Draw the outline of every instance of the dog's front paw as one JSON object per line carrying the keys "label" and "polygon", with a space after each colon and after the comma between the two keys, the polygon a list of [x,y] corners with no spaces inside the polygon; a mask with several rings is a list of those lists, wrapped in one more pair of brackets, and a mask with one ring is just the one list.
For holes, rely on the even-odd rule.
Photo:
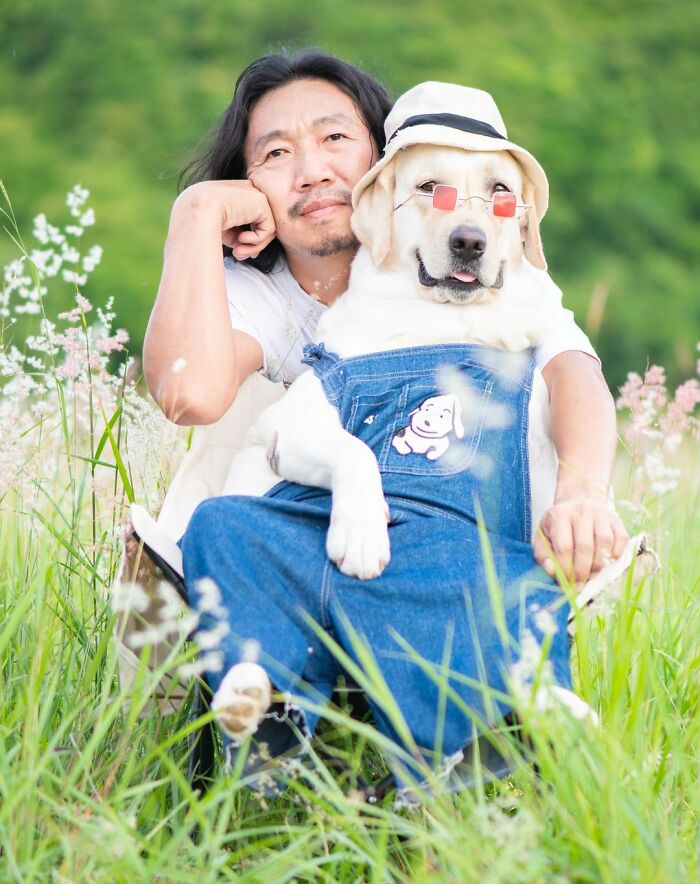
{"label": "dog's front paw", "polygon": [[326,546],[328,556],[344,574],[364,580],[380,576],[390,560],[390,546],[388,530],[388,509],[383,497],[370,505],[357,501],[355,505],[333,506]]}
{"label": "dog's front paw", "polygon": [[257,664],[249,662],[242,662],[233,666],[225,675],[211,702],[211,708],[224,731],[232,738],[238,738],[255,733],[264,714],[271,702],[271,686],[269,678],[265,670]]}

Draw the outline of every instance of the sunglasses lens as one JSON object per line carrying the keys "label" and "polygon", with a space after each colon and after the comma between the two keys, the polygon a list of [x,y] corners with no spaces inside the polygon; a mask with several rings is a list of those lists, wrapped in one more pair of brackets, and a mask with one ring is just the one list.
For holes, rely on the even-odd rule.
{"label": "sunglasses lens", "polygon": [[493,195],[492,210],[494,215],[500,217],[514,217],[516,212],[516,195],[509,192],[498,192]]}
{"label": "sunglasses lens", "polygon": [[458,195],[457,188],[446,185],[435,185],[433,192],[433,207],[436,209],[451,211],[456,207]]}

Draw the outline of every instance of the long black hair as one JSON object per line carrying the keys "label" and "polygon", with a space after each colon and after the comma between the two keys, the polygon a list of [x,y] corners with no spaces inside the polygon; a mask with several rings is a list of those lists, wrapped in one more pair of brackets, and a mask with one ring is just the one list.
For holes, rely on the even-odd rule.
{"label": "long black hair", "polygon": [[[250,116],[256,104],[267,92],[299,79],[321,79],[332,83],[353,100],[379,150],[383,149],[385,140],[383,124],[391,106],[391,100],[384,86],[371,75],[350,64],[318,50],[308,49],[291,55],[281,54],[267,55],[251,63],[241,74],[236,83],[232,100],[210,137],[210,142],[202,154],[188,163],[180,174],[179,183],[181,188],[203,180],[245,179],[244,143],[247,136]],[[249,259],[248,263],[265,273],[270,272],[282,251],[280,243],[274,239],[256,259]]]}

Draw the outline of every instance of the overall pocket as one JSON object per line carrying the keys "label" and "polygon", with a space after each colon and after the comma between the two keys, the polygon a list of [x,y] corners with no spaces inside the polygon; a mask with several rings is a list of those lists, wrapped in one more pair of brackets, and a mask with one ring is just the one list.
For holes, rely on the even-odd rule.
{"label": "overall pocket", "polygon": [[470,467],[477,453],[492,390],[493,381],[469,378],[472,397],[468,414],[463,413],[460,401],[455,394],[443,392],[423,376],[419,379],[415,379],[378,393],[353,396],[347,429],[371,447],[374,452],[382,472],[415,475],[447,476],[462,472]]}

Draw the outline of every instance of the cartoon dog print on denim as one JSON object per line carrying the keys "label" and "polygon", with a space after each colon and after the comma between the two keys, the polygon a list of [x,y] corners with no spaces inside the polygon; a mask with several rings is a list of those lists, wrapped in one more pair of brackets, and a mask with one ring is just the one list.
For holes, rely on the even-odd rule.
{"label": "cartoon dog print on denim", "polygon": [[392,445],[399,454],[421,454],[431,461],[439,458],[448,450],[450,442],[448,436],[452,431],[458,439],[464,438],[464,429],[461,417],[461,405],[455,394],[445,394],[431,397],[423,401],[419,407],[410,412],[410,424],[397,431],[392,440]]}

